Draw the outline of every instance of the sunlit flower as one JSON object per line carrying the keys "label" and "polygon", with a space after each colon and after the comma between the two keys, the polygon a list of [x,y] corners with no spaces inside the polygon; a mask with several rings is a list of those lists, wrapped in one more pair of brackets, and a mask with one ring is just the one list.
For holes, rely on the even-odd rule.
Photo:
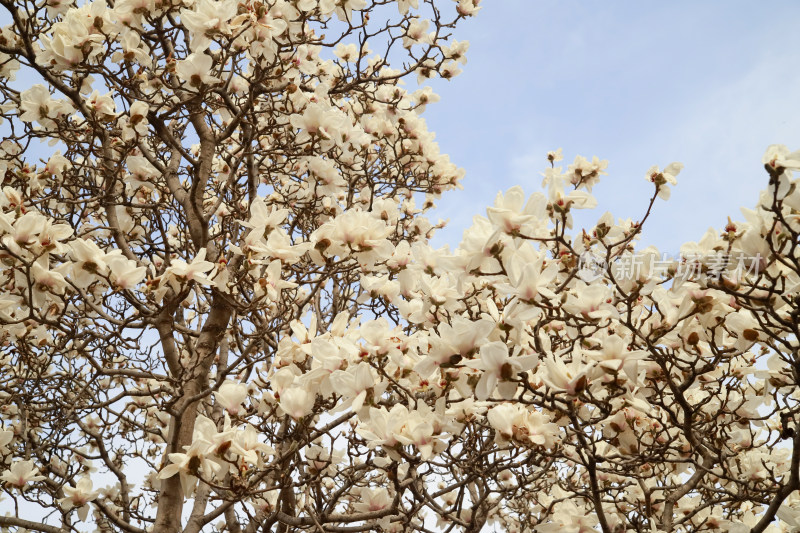
{"label": "sunlit flower", "polygon": [[467,366],[482,371],[481,376],[475,390],[477,400],[484,400],[491,396],[499,383],[500,394],[503,398],[510,399],[518,387],[514,381],[519,373],[531,369],[537,364],[538,360],[537,356],[510,357],[508,351],[509,349],[504,342],[497,341],[483,345],[480,350],[480,360],[466,362]]}

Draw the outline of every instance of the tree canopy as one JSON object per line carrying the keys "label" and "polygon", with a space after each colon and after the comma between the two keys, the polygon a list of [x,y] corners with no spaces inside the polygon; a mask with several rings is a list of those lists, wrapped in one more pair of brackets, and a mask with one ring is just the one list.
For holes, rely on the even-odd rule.
{"label": "tree canopy", "polygon": [[573,228],[573,212],[597,207],[592,195],[608,162],[578,156],[565,168],[560,150],[547,153],[542,191],[527,195],[517,186],[499,195],[454,251],[429,245],[436,226],[425,217],[439,197],[457,186],[464,172],[441,153],[421,114],[437,97],[424,82],[458,75],[469,45],[456,39],[459,22],[478,13],[478,0],[47,0],[40,2],[1,0],[8,23],[0,32],[0,176],[0,527],[10,531],[232,532],[501,531],[519,532],[800,531],[800,405],[800,193],[793,173],[800,169],[800,153],[774,144],[764,155],[764,192],[745,216],[684,245],[678,258],[637,244],[648,217],[677,181],[679,162],[644,173],[654,188],[635,221],[602,214],[591,228]]}

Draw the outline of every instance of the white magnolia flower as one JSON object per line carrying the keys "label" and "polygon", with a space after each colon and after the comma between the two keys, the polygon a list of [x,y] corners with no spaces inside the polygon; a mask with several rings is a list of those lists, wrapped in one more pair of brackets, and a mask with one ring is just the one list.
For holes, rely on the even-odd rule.
{"label": "white magnolia flower", "polygon": [[361,424],[357,431],[360,435],[368,441],[371,447],[382,446],[388,451],[398,443],[398,436],[405,425],[409,415],[408,409],[404,406],[400,404],[395,404],[388,412],[385,407],[378,408],[370,407],[368,421]]}
{"label": "white magnolia flower", "polygon": [[6,446],[11,443],[14,437],[14,432],[10,430],[4,430],[0,429],[0,453],[4,453],[7,449]]}
{"label": "white magnolia flower", "polygon": [[77,482],[75,488],[65,484],[63,488],[65,497],[58,500],[59,503],[64,511],[69,511],[74,508],[78,510],[78,515],[81,521],[86,521],[90,508],[88,503],[96,499],[100,492],[92,490],[93,484],[90,477],[84,476]]}
{"label": "white magnolia flower", "polygon": [[293,386],[281,392],[280,397],[280,406],[283,411],[294,419],[299,419],[311,413],[315,402],[315,395],[301,387]]}
{"label": "white magnolia flower", "polygon": [[116,115],[116,110],[114,101],[111,93],[101,95],[96,89],[87,99],[88,106],[95,112],[97,116],[105,120],[109,120]]}
{"label": "white magnolia flower", "polygon": [[52,99],[49,90],[44,85],[36,84],[21,93],[19,108],[22,113],[19,115],[21,120],[29,122],[38,122],[45,128],[56,128],[56,120],[61,117],[72,112],[75,109],[65,101]]}
{"label": "white magnolia flower", "polygon": [[483,371],[475,390],[477,400],[485,400],[491,396],[498,384],[502,398],[510,399],[513,395],[517,388],[517,384],[511,380],[516,378],[519,373],[533,368],[538,362],[538,356],[510,357],[508,352],[509,348],[504,342],[496,341],[482,345],[480,352],[480,359],[469,361],[465,364],[472,368]]}
{"label": "white magnolia flower", "polygon": [[415,9],[419,9],[419,0],[397,0],[398,8],[399,12],[404,15],[408,13],[409,8],[413,7]]}
{"label": "white magnolia flower", "polygon": [[457,315],[452,321],[452,325],[444,324],[439,325],[439,336],[431,336],[431,347],[429,355],[423,359],[415,366],[415,370],[421,377],[426,378],[437,368],[443,365],[450,365],[457,364],[466,358],[471,358],[480,347],[486,342],[490,332],[494,329],[495,325],[493,321],[484,319],[471,321]]}
{"label": "white magnolia flower", "polygon": [[557,390],[563,391],[570,396],[576,396],[582,391],[586,389],[589,384],[589,373],[592,367],[582,361],[578,350],[573,350],[572,355],[573,359],[570,363],[566,363],[560,358],[556,356],[551,356],[544,359],[544,371],[542,375],[543,381],[549,386]]}
{"label": "white magnolia flower", "polygon": [[181,9],[181,19],[191,34],[191,49],[195,52],[202,52],[208,48],[211,42],[210,36],[217,34],[230,34],[229,22],[237,15],[237,0],[196,0],[193,4],[191,9]]}
{"label": "white magnolia flower", "polygon": [[247,425],[243,431],[236,431],[234,439],[231,447],[231,451],[239,455],[242,459],[250,464],[255,465],[261,464],[260,454],[273,455],[276,453],[274,448],[260,441],[258,431],[251,425]]}
{"label": "white magnolia flower", "polygon": [[356,511],[361,512],[371,512],[380,511],[389,507],[392,502],[391,496],[386,488],[382,487],[376,488],[367,488],[361,489],[360,494],[361,501],[357,503],[353,506]]}
{"label": "white magnolia flower", "polygon": [[136,262],[128,259],[120,255],[117,255],[107,258],[107,263],[109,268],[111,280],[116,288],[124,290],[126,289],[130,290],[137,286],[146,276],[147,270],[145,266],[137,266]]}
{"label": "white magnolia flower", "polygon": [[39,470],[34,464],[34,460],[18,460],[11,463],[10,467],[0,475],[0,478],[12,487],[22,491],[26,489],[28,483],[44,480],[45,476],[39,474]]}
{"label": "white magnolia flower", "polygon": [[217,403],[223,407],[229,413],[234,416],[239,414],[243,409],[242,405],[248,396],[247,386],[242,383],[236,383],[227,379],[214,394]]}
{"label": "white magnolia flower", "polygon": [[184,59],[177,61],[176,70],[178,77],[191,87],[198,88],[204,85],[213,85],[219,82],[219,79],[212,75],[213,59],[208,54],[201,52],[197,52],[191,54]]}
{"label": "white magnolia flower", "polygon": [[329,378],[335,392],[343,397],[346,401],[337,407],[337,411],[349,407],[356,412],[360,411],[367,397],[368,391],[376,386],[378,379],[377,373],[367,364],[362,362],[354,367],[349,367],[346,371],[338,370],[334,371]]}
{"label": "white magnolia flower", "polygon": [[[219,468],[218,464],[209,460],[207,455],[210,450],[211,443],[205,440],[196,438],[192,444],[187,448],[185,453],[172,453],[168,454],[169,464],[158,473],[158,479],[167,479],[179,473],[186,498],[191,495],[197,483],[198,477],[209,479],[216,474]],[[216,433],[216,426],[213,431]]]}
{"label": "white magnolia flower", "polygon": [[676,177],[684,167],[683,163],[673,162],[662,171],[656,166],[651,167],[647,172],[646,179],[656,185],[658,192],[658,196],[664,200],[668,200],[670,196],[670,192],[669,185],[673,185],[677,184]]}
{"label": "white magnolia flower", "polygon": [[[43,308],[46,302],[52,298],[48,295],[59,295],[63,294],[67,284],[66,280],[63,274],[57,271],[50,269],[43,265],[43,261],[36,261],[32,266],[31,272],[33,276],[34,280],[32,295],[32,303],[34,307]],[[68,265],[60,267],[63,269]]]}
{"label": "white magnolia flower", "polygon": [[73,260],[70,280],[80,287],[85,288],[96,279],[98,275],[107,275],[109,270],[107,261],[108,257],[112,257],[120,255],[122,251],[116,250],[107,255],[93,240],[79,238],[74,240],[69,243],[71,250],[70,254]]}
{"label": "white magnolia flower", "polygon": [[181,259],[173,259],[164,274],[164,278],[171,284],[176,291],[180,290],[180,285],[187,282],[193,281],[205,285],[214,285],[214,281],[205,274],[215,267],[214,263],[205,260],[206,253],[206,249],[202,248],[189,265]]}
{"label": "white magnolia flower", "polygon": [[774,169],[779,169],[800,170],[800,149],[791,153],[785,145],[773,144],[768,147],[762,159],[762,163]]}

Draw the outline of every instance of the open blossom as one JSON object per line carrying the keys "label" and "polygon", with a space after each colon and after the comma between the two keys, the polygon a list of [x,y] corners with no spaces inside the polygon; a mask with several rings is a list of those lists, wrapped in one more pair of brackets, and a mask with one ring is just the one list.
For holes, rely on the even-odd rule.
{"label": "open blossom", "polygon": [[532,262],[526,261],[523,254],[517,254],[511,260],[509,266],[509,279],[511,283],[502,285],[501,289],[507,294],[517,296],[522,302],[533,304],[538,297],[553,298],[557,295],[549,288],[558,273],[559,267],[558,262],[552,261],[545,265],[543,256]]}
{"label": "open blossom", "polygon": [[233,0],[197,0],[192,5],[192,9],[181,9],[181,19],[192,34],[191,47],[193,52],[201,52],[207,49],[212,41],[209,37],[217,33],[224,34],[230,34],[229,23],[237,13],[237,2]]}
{"label": "open blossom", "polygon": [[391,448],[398,443],[398,434],[402,431],[410,412],[405,406],[396,403],[388,412],[385,407],[378,408],[372,407],[369,408],[369,423],[359,426],[358,433],[368,441],[371,447],[378,446],[382,446],[385,448]]}
{"label": "open blossom", "polygon": [[31,247],[36,241],[38,236],[45,228],[48,223],[47,218],[35,211],[25,213],[14,221],[13,226],[13,235],[4,238],[7,246],[20,247]]}
{"label": "open blossom", "polygon": [[57,271],[49,269],[39,261],[33,264],[31,271],[34,279],[32,295],[32,304],[37,307],[42,307],[47,301],[64,293],[67,283],[63,274]]}
{"label": "open blossom", "polygon": [[212,85],[218,83],[220,80],[211,74],[213,62],[212,58],[208,54],[201,52],[196,52],[191,54],[184,59],[177,61],[176,72],[181,79],[192,88],[198,88],[203,85]]}
{"label": "open blossom", "polygon": [[360,493],[361,501],[354,505],[354,510],[361,512],[370,512],[379,511],[389,507],[392,501],[391,496],[386,488],[382,487],[376,488],[363,488]]}
{"label": "open blossom", "polygon": [[544,197],[540,194],[532,195],[526,204],[525,195],[521,187],[516,186],[509,189],[505,194],[498,192],[494,206],[486,208],[488,219],[497,227],[508,234],[514,235],[524,231],[525,226],[539,223],[544,217]]}
{"label": "open blossom", "polygon": [[618,316],[618,312],[612,302],[611,292],[608,287],[602,284],[595,284],[587,285],[580,282],[575,287],[576,289],[575,294],[571,293],[568,295],[567,300],[563,305],[564,310],[591,320],[600,320],[607,319]]}
{"label": "open blossom", "polygon": [[373,369],[366,363],[360,363],[354,367],[350,367],[347,371],[337,370],[330,375],[330,382],[336,392],[341,395],[346,401],[337,408],[336,410],[350,407],[357,412],[362,408],[366,399],[369,391],[375,387],[377,375]]}
{"label": "open blossom", "polygon": [[59,503],[64,511],[68,511],[74,508],[78,510],[78,516],[83,522],[87,519],[90,508],[88,503],[96,499],[100,492],[92,490],[93,484],[90,477],[84,476],[77,482],[75,487],[66,485],[62,488],[66,497],[59,499]]}
{"label": "open blossom", "polygon": [[231,415],[238,415],[243,409],[242,404],[248,396],[247,385],[230,381],[225,381],[220,387],[218,391],[214,393],[215,398],[219,404]]}
{"label": "open blossom", "polygon": [[179,473],[184,493],[187,497],[193,492],[199,477],[210,479],[219,469],[219,465],[209,459],[210,442],[196,438],[184,453],[172,453],[168,454],[169,464],[158,473],[158,479],[167,479]]}
{"label": "open blossom", "polygon": [[248,220],[238,220],[239,223],[246,227],[253,229],[255,233],[259,233],[263,236],[267,231],[277,227],[285,220],[289,210],[270,208],[262,197],[256,197],[250,205],[250,216]]}
{"label": "open blossom", "polygon": [[482,8],[477,6],[481,0],[458,0],[458,5],[457,9],[459,13],[464,16],[473,16]]}
{"label": "open blossom", "polygon": [[170,284],[177,291],[182,283],[193,281],[205,285],[214,285],[214,281],[205,274],[214,268],[214,263],[205,260],[206,252],[206,248],[200,250],[191,263],[187,263],[181,259],[173,259],[163,275]]}
{"label": "open blossom", "polygon": [[115,114],[115,105],[111,93],[101,95],[96,89],[87,99],[87,103],[92,110],[97,114],[97,116],[105,120],[110,120]]}
{"label": "open blossom", "polygon": [[416,44],[424,44],[429,41],[428,26],[431,22],[423,19],[421,20],[416,18],[411,20],[406,30],[403,40],[403,45],[407,48],[409,48]]}
{"label": "open blossom", "polygon": [[242,460],[252,465],[258,465],[262,463],[262,459],[261,454],[266,455],[274,455],[276,452],[273,447],[261,441],[257,430],[251,425],[247,425],[242,432],[238,430],[234,432],[234,438],[230,450],[234,453],[239,455]]}
{"label": "open blossom", "polygon": [[792,528],[792,530],[796,530],[800,529],[800,509],[798,509],[798,503],[795,497],[794,501],[784,503],[777,511],[777,516],[786,524]]}
{"label": "open blossom", "polygon": [[482,371],[481,375],[475,390],[476,398],[483,401],[493,394],[497,386],[502,397],[510,400],[517,388],[517,384],[513,381],[519,373],[533,368],[538,362],[538,356],[511,357],[508,352],[508,348],[504,342],[497,341],[483,345],[480,350],[480,360],[466,362],[467,366]]}
{"label": "open blossom", "polygon": [[587,356],[597,362],[597,367],[600,374],[604,373],[617,374],[621,372],[632,382],[636,383],[639,367],[638,362],[646,357],[646,352],[642,350],[636,350],[628,349],[626,341],[618,335],[611,335],[601,340],[601,347],[599,352],[587,352]]}
{"label": "open blossom", "polygon": [[49,174],[62,179],[64,173],[71,165],[70,161],[62,155],[60,151],[57,150],[49,159],[45,166],[44,171]]}
{"label": "open blossom", "polygon": [[589,375],[592,365],[587,364],[582,361],[578,351],[572,353],[573,360],[569,363],[565,363],[560,357],[553,356],[545,358],[543,367],[542,378],[547,385],[557,390],[562,391],[571,396],[576,396],[588,386],[589,382]]}
{"label": "open blossom", "polygon": [[6,453],[7,449],[6,446],[11,443],[14,437],[14,432],[9,430],[4,430],[0,429],[0,453]]}
{"label": "open blossom", "polygon": [[568,168],[567,175],[570,176],[570,183],[577,188],[584,188],[590,193],[593,186],[599,182],[601,176],[607,174],[605,171],[608,165],[608,160],[600,160],[595,156],[590,161],[581,156],[576,156],[575,160]]}
{"label": "open blossom", "polygon": [[19,107],[22,112],[20,119],[25,121],[32,122],[37,121],[42,126],[46,128],[56,128],[56,120],[72,112],[75,109],[65,100],[53,99],[50,94],[49,90],[44,85],[36,84],[30,88],[22,92],[20,96],[20,105]]}
{"label": "open blossom", "polygon": [[138,266],[136,262],[119,255],[115,255],[107,258],[107,262],[110,273],[110,277],[114,286],[119,289],[132,289],[138,285],[146,276],[147,269],[143,266]]}
{"label": "open blossom", "polygon": [[670,196],[670,192],[669,185],[673,185],[677,184],[676,177],[683,168],[683,164],[676,162],[672,162],[662,172],[657,165],[652,167],[647,171],[646,179],[654,183],[658,191],[658,196],[664,200],[668,200]]}
{"label": "open blossom", "polygon": [[280,260],[274,259],[267,267],[264,271],[262,277],[258,279],[255,289],[258,296],[265,295],[268,300],[273,301],[278,300],[282,289],[293,288],[298,284],[285,280],[282,275],[281,269],[282,265]]}
{"label": "open blossom", "polygon": [[336,471],[344,457],[344,451],[337,449],[331,450],[322,446],[316,445],[312,445],[305,449],[304,455],[309,468],[318,472],[324,472],[332,475]]}
{"label": "open blossom", "polygon": [[556,150],[552,150],[547,152],[546,157],[547,161],[548,161],[552,164],[563,160],[563,148],[559,148]]}
{"label": "open blossom", "polygon": [[312,101],[304,110],[302,114],[295,114],[291,115],[290,120],[292,127],[302,130],[299,140],[303,140],[312,136],[321,138],[325,140],[333,140],[336,134],[342,132],[352,129],[353,126],[349,124],[346,116],[337,109],[323,106],[324,105]]}
{"label": "open blossom", "polygon": [[315,398],[314,394],[298,386],[293,386],[281,392],[280,399],[280,405],[284,412],[293,418],[299,419],[311,413],[314,404]]}
{"label": "open blossom", "polygon": [[291,239],[282,228],[275,228],[269,232],[266,240],[258,235],[255,230],[251,231],[245,240],[247,244],[247,250],[253,252],[255,257],[275,258],[286,263],[296,263],[311,247],[311,243],[307,243],[293,244]]}
{"label": "open blossom", "polygon": [[44,64],[50,64],[59,69],[69,69],[82,62],[93,62],[104,50],[103,42],[105,36],[97,30],[104,27],[109,31],[113,25],[110,18],[110,10],[105,2],[95,0],[67,10],[60,21],[53,24],[51,35],[42,37],[43,48],[38,55],[38,59]]}
{"label": "open blossom", "polygon": [[483,319],[474,322],[459,316],[453,318],[452,325],[442,323],[439,327],[439,335],[431,337],[431,347],[429,355],[422,359],[415,367],[415,371],[424,377],[428,377],[438,366],[457,364],[465,358],[471,358],[485,341],[495,325],[492,321]]}
{"label": "open blossom", "polygon": [[558,426],[552,421],[548,415],[534,411],[530,411],[517,404],[502,403],[487,411],[486,416],[489,423],[496,432],[496,440],[503,442],[515,439],[521,442],[549,448],[556,444],[558,436]]}
{"label": "open blossom", "polygon": [[352,254],[363,263],[371,263],[378,260],[387,258],[391,255],[394,248],[391,242],[387,238],[393,229],[385,223],[368,212],[357,210],[350,210],[321,227],[312,238],[317,243],[316,248],[323,251],[326,256],[334,256],[345,257]]}
{"label": "open blossom", "polygon": [[303,11],[310,11],[318,7],[323,14],[330,14],[334,12],[340,20],[347,22],[351,20],[352,11],[362,9],[367,5],[365,0],[299,0],[297,3],[297,8]]}
{"label": "open blossom", "polygon": [[34,464],[34,460],[18,460],[11,463],[10,467],[0,475],[0,479],[12,487],[22,491],[26,489],[29,483],[44,480],[45,476],[39,474],[39,470]]}
{"label": "open blossom", "polygon": [[146,102],[137,100],[130,105],[128,125],[131,129],[132,127],[136,134],[142,136],[147,134],[148,126],[148,120],[147,118],[149,110],[149,106]]}
{"label": "open blossom", "polygon": [[781,169],[800,170],[800,150],[792,152],[784,145],[774,144],[768,147],[762,159],[763,163],[775,169]]}
{"label": "open blossom", "polygon": [[71,250],[71,255],[73,259],[70,280],[79,286],[85,288],[99,276],[107,275],[109,270],[107,261],[109,257],[120,255],[120,250],[115,250],[107,255],[94,241],[86,239],[75,239],[69,243]]}
{"label": "open blossom", "polygon": [[598,520],[594,514],[580,507],[570,500],[558,501],[556,508],[552,515],[554,519],[547,523],[537,525],[538,532],[545,533],[587,533],[596,530]]}
{"label": "open blossom", "polygon": [[423,460],[428,460],[441,445],[442,441],[438,440],[434,434],[435,432],[433,421],[423,417],[416,411],[412,411],[407,419],[402,432],[397,435],[397,439],[401,444],[414,446],[418,449]]}

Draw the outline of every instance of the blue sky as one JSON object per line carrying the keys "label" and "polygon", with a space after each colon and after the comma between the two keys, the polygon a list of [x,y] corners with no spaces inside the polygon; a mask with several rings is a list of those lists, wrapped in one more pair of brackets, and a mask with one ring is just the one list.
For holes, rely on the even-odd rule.
{"label": "blue sky", "polygon": [[722,227],[728,215],[741,220],[739,206],[753,207],[767,179],[760,160],[768,144],[777,143],[800,149],[800,3],[783,1],[631,2],[484,0],[481,12],[456,30],[455,38],[471,42],[464,73],[451,82],[437,81],[433,86],[442,99],[424,114],[444,153],[465,170],[464,190],[444,195],[432,217],[450,219],[450,225],[436,237],[434,243],[456,245],[475,214],[482,213],[498,191],[519,184],[529,193],[539,190],[547,150],[563,147],[566,166],[577,154],[609,160],[608,174],[594,191],[600,204],[589,220],[594,220],[607,210],[620,217],[639,219],[653,186],[643,180],[648,167],[678,161],[686,165],[668,202],[659,201],[646,229],[644,243],[657,245],[662,252],[676,253],[683,242],[699,239],[709,226]]}

